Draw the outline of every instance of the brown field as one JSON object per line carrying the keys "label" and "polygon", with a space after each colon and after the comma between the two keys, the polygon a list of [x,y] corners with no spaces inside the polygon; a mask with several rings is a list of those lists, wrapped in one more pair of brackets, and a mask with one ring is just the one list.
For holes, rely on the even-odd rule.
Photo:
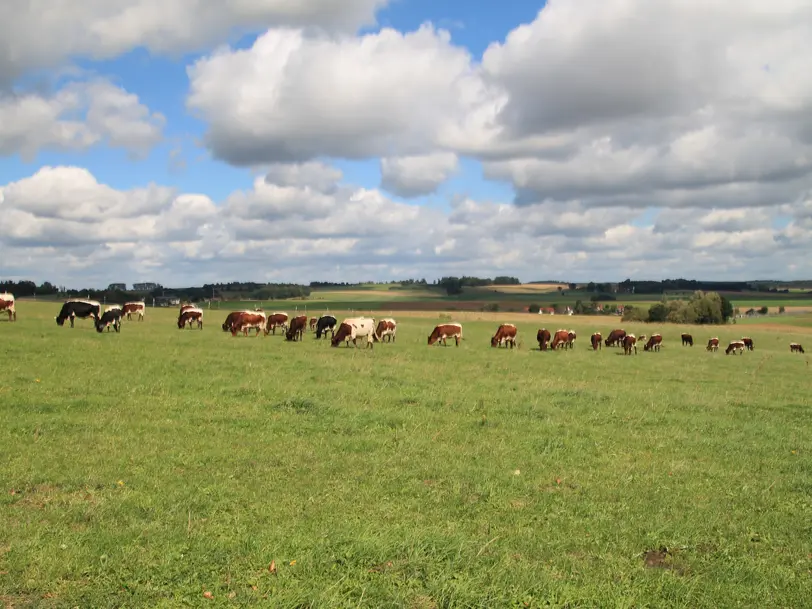
{"label": "brown field", "polygon": [[512,294],[522,294],[545,293],[557,291],[558,287],[562,287],[567,290],[567,284],[558,284],[548,283],[546,284],[532,284],[510,285],[496,285],[486,286],[482,289],[492,289],[495,291]]}

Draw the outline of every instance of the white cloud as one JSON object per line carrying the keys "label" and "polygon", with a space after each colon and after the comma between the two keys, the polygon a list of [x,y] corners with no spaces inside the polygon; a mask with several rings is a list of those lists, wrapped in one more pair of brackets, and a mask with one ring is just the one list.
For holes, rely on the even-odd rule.
{"label": "white cloud", "polygon": [[201,2],[197,0],[72,0],[68,2],[55,2],[51,0],[4,0],[0,5],[0,84],[9,81],[30,69],[57,67],[71,58],[110,59],[138,47],[145,47],[155,53],[176,53],[200,50],[206,45],[223,42],[233,33],[256,32],[277,25],[314,26],[333,31],[353,32],[361,25],[373,23],[376,10],[386,4],[388,0],[296,0],[219,0],[215,2]]}
{"label": "white cloud", "polygon": [[49,149],[61,151],[82,150],[101,142],[106,142],[111,146],[125,149],[134,155],[143,155],[161,140],[165,120],[161,114],[152,112],[139,101],[138,97],[103,79],[88,82],[70,83],[50,97],[34,94],[0,96],[0,156],[18,153],[25,159],[32,159],[40,150]]}
{"label": "white cloud", "polygon": [[381,187],[396,195],[408,198],[431,194],[436,191],[439,186],[449,179],[458,168],[458,157],[453,153],[444,153],[440,152],[425,155],[388,158],[382,158],[380,162],[381,172]]}

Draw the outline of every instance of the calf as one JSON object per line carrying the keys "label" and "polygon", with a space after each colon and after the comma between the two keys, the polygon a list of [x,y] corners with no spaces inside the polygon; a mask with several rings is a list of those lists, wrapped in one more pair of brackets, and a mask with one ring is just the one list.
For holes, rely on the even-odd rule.
{"label": "calf", "polygon": [[546,351],[549,343],[551,339],[551,334],[546,328],[538,329],[537,335],[537,339],[540,351]]}
{"label": "calf", "polygon": [[345,319],[339,326],[338,330],[331,340],[331,347],[337,347],[342,341],[348,345],[351,340],[356,348],[357,346],[357,338],[366,338],[367,347],[374,348],[373,340],[375,335],[375,319],[359,317]]}
{"label": "calf", "polygon": [[232,336],[236,336],[241,330],[246,338],[250,328],[256,329],[255,336],[259,336],[260,332],[264,332],[266,328],[267,318],[263,311],[240,311],[231,319],[229,327]]}
{"label": "calf", "polygon": [[790,343],[790,349],[791,353],[795,353],[796,352],[801,353],[805,353],[804,349],[800,343],[796,343],[792,342],[794,343]]}
{"label": "calf", "polygon": [[138,317],[138,321],[143,321],[145,313],[145,302],[126,302],[124,305],[122,310],[126,317],[128,321],[132,319],[132,314],[136,314]]}
{"label": "calf", "polygon": [[501,324],[497,329],[496,334],[491,339],[491,346],[493,347],[505,345],[509,345],[511,350],[516,344],[517,327],[513,324]]}
{"label": "calf", "polygon": [[718,351],[719,340],[718,337],[714,337],[710,339],[709,340],[706,349],[708,351],[714,352]]}
{"label": "calf", "polygon": [[610,334],[605,341],[605,346],[609,347],[612,346],[624,346],[623,339],[626,335],[625,331],[621,329],[615,329],[610,332]]}
{"label": "calf", "polygon": [[644,346],[644,351],[656,351],[659,353],[662,341],[662,336],[659,334],[652,334],[648,341]]}
{"label": "calf", "polygon": [[122,321],[123,311],[121,307],[117,305],[108,307],[100,318],[96,320],[95,325],[97,332],[102,333],[105,328],[109,331],[111,324],[116,332],[120,332],[120,329]]}
{"label": "calf", "polygon": [[631,355],[632,349],[636,355],[637,349],[636,344],[637,340],[634,334],[624,334],[622,341],[623,350],[626,355]]}
{"label": "calf", "polygon": [[281,312],[274,312],[267,316],[267,324],[265,334],[272,333],[275,335],[276,328],[279,327],[286,332],[287,328],[287,322],[289,317],[287,313]]}
{"label": "calf", "polygon": [[559,349],[563,347],[565,349],[569,347],[569,331],[565,329],[558,329],[552,339],[551,348],[553,350]]}
{"label": "calf", "polygon": [[310,331],[314,331],[316,327],[318,321],[316,317],[311,317],[309,321],[309,329]]}
{"label": "calf", "polygon": [[187,324],[191,330],[193,324],[196,322],[199,330],[203,328],[203,310],[196,307],[187,308],[179,315],[177,323],[179,329],[183,329]]}
{"label": "calf", "polygon": [[744,337],[740,340],[744,343],[746,350],[751,351],[755,350],[754,349],[753,340],[748,337]]}
{"label": "calf", "polygon": [[73,299],[65,302],[62,307],[59,314],[55,319],[58,326],[63,326],[66,319],[70,319],[70,327],[73,328],[75,318],[85,319],[91,317],[94,323],[101,317],[101,306],[98,301],[90,300]]}
{"label": "calf", "polygon": [[329,330],[331,334],[331,338],[335,336],[335,329],[337,322],[336,316],[328,315],[323,315],[318,319],[316,327],[316,338],[320,339],[322,335],[326,335],[327,331]]}
{"label": "calf", "polygon": [[304,331],[307,325],[307,316],[302,315],[293,318],[287,331],[285,336],[287,341],[294,341],[298,340],[301,341],[303,336]]}
{"label": "calf", "polygon": [[737,350],[741,355],[745,349],[745,343],[741,340],[735,340],[731,341],[725,351],[726,356],[732,352],[735,354]]}
{"label": "calf", "polygon": [[384,342],[384,337],[388,337],[389,342],[393,342],[396,338],[397,322],[392,318],[383,318],[378,323],[375,332],[375,338],[381,342]]}
{"label": "calf", "polygon": [[597,350],[602,349],[602,336],[600,332],[596,332],[591,335],[590,340],[593,350]]}
{"label": "calf", "polygon": [[693,339],[691,334],[683,333],[681,336],[682,342],[682,346],[693,346]]}
{"label": "calf", "polygon": [[8,318],[9,322],[16,320],[15,298],[13,294],[5,292],[6,293],[0,293],[0,312],[4,312],[8,314]]}
{"label": "calf", "polygon": [[446,346],[446,338],[454,338],[455,340],[456,346],[459,346],[460,341],[463,340],[462,325],[458,323],[445,323],[436,325],[428,339],[428,346],[440,341]]}

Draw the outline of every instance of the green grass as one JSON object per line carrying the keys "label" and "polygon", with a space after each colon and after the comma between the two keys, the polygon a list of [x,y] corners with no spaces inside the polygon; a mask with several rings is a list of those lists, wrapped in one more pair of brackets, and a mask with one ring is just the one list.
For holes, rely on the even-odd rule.
{"label": "green grass", "polygon": [[[121,333],[98,334],[79,319],[74,329],[56,327],[54,305],[18,302],[18,323],[0,322],[4,359],[0,390],[0,600],[15,606],[60,607],[249,607],[804,607],[812,596],[812,421],[809,356],[789,354],[789,341],[810,342],[808,331],[765,332],[748,327],[757,350],[737,357],[679,346],[681,327],[624,325],[629,331],[664,333],[663,351],[624,357],[615,349],[587,350],[589,331],[617,327],[619,319],[542,319],[537,323],[564,323],[579,330],[578,346],[573,352],[543,353],[533,350],[536,322],[518,323],[523,347],[512,351],[488,347],[496,323],[466,322],[462,347],[426,347],[426,338],[436,320],[399,318],[398,341],[368,350],[329,347],[307,335],[303,343],[287,343],[279,337],[233,338],[219,329],[224,313],[207,311],[204,331],[176,329],[175,310],[148,309],[145,323],[125,322]],[[716,334],[723,342],[741,335],[742,327],[691,328],[697,344]],[[665,546],[672,554],[648,567],[641,553]]]}

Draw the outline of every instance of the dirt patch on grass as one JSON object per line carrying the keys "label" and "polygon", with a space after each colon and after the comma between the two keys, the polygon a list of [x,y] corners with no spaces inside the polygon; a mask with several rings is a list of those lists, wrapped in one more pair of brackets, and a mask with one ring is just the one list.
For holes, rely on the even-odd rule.
{"label": "dirt patch on grass", "polygon": [[658,569],[671,570],[680,575],[684,575],[686,571],[685,567],[676,562],[672,551],[665,547],[662,547],[656,550],[648,550],[643,553],[644,564],[647,568]]}

